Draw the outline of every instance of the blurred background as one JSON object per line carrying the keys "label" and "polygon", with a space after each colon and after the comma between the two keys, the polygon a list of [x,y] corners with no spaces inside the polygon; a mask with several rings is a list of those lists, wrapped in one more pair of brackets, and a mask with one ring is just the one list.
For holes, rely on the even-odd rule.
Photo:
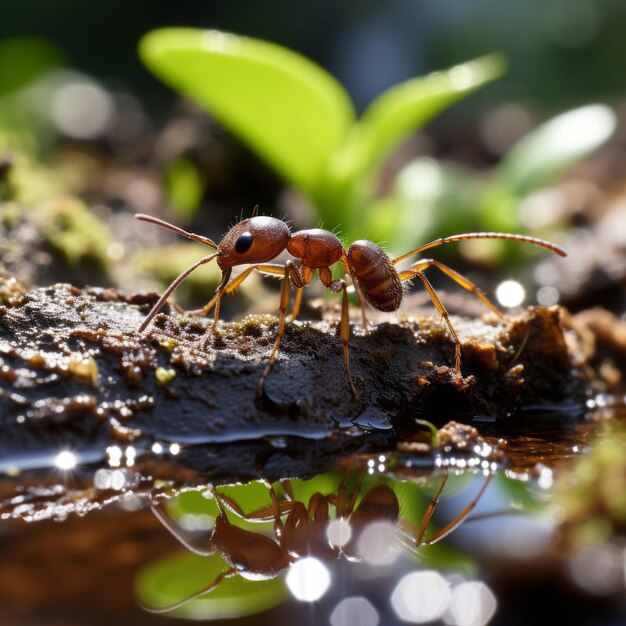
{"label": "blurred background", "polygon": [[[626,306],[626,79],[622,62],[626,55],[626,3],[616,0],[560,0],[505,3],[494,0],[420,2],[413,0],[323,0],[314,3],[235,1],[1,0],[0,5],[0,258],[3,278],[15,279],[25,288],[59,281],[119,288],[129,293],[140,289],[160,290],[207,251],[167,231],[134,220],[135,212],[152,214],[217,240],[235,220],[259,212],[289,219],[293,229],[322,226],[338,231],[346,243],[365,236],[383,244],[395,257],[435,237],[477,230],[507,230],[550,239],[569,250],[565,260],[527,246],[459,245],[436,253],[481,286],[502,308],[514,310],[530,304],[565,304],[573,313],[600,304],[610,312],[609,323],[624,321]],[[508,66],[503,73],[486,62],[461,66],[466,79],[477,68],[486,75],[468,93],[452,80],[448,86],[457,96],[419,122],[360,178],[325,195],[331,185],[298,186],[241,133],[227,131],[211,108],[197,105],[156,78],[138,57],[138,42],[149,30],[172,26],[216,29],[277,43],[317,63],[342,84],[359,115],[381,94],[400,83],[497,52]],[[0,546],[3,552],[0,615],[6,624],[81,624],[97,608],[90,624],[109,623],[118,609],[128,624],[166,622],[139,610],[131,588],[137,569],[156,554],[170,553],[176,544],[147,512],[110,509],[85,521],[18,523],[0,528]],[[592,561],[581,559],[576,572],[591,571],[595,581],[613,576],[605,589],[563,575],[562,562],[548,551],[518,569],[505,560],[496,577],[501,600],[500,623],[511,624],[521,608],[540,607],[555,599],[554,620],[569,612],[582,623],[616,623],[624,617],[623,527],[626,508],[620,500],[614,511],[599,503],[600,518],[618,517],[617,529],[601,546],[611,545],[610,564],[603,552]],[[223,318],[277,310],[276,285],[252,275],[240,295],[223,300]],[[205,303],[220,278],[216,267],[195,272],[176,292],[177,301],[189,307]],[[460,288],[434,273],[433,284],[448,291],[444,302],[451,312],[481,314],[485,308],[473,296],[457,297]],[[621,361],[607,359],[605,373],[616,389],[622,389],[626,342],[610,338],[610,348],[621,345]],[[536,452],[526,482],[550,474],[558,459],[540,456],[530,435],[526,444]],[[618,467],[614,493],[622,493],[626,453],[620,443],[607,466]],[[428,302],[420,291],[408,298],[404,313]],[[493,566],[489,535],[482,543],[469,539]],[[534,504],[545,510],[547,492],[540,484]],[[519,476],[510,477],[510,490],[526,491]],[[309,606],[298,605],[297,615],[310,616]],[[600,491],[596,482],[581,501]],[[594,481],[602,484],[603,473],[593,470]],[[3,286],[0,300],[13,294]],[[312,307],[303,315],[320,316]]]}
{"label": "blurred background", "polygon": [[[165,231],[131,222],[132,212],[152,213],[217,238],[240,216],[249,216],[253,208],[293,220],[293,226],[339,228],[347,242],[364,236],[384,243],[395,256],[435,236],[466,230],[509,230],[554,238],[558,243],[574,245],[575,265],[565,265],[564,274],[591,277],[603,263],[582,259],[577,241],[558,233],[575,219],[584,224],[623,180],[623,130],[615,125],[624,108],[623,71],[625,5],[615,0],[561,0],[504,5],[496,1],[427,3],[400,0],[389,2],[322,2],[301,7],[288,2],[273,2],[271,10],[252,1],[198,3],[190,0],[173,3],[62,0],[21,2],[6,0],[0,8],[0,145],[15,160],[25,156],[49,168],[46,175],[24,180],[24,171],[33,167],[15,167],[12,199],[31,205],[52,191],[74,194],[91,205],[89,213],[108,226],[97,233],[76,217],[79,238],[65,231],[62,245],[43,232],[39,253],[62,259],[34,266],[18,250],[2,260],[25,282],[46,283],[54,276],[75,282],[124,283],[125,289],[161,288],[198,254]],[[324,202],[305,201],[284,176],[251,150],[245,136],[224,131],[220,123],[156,79],[139,60],[137,43],[148,31],[165,25],[213,28],[267,40],[296,51],[323,67],[345,87],[359,114],[381,93],[401,82],[496,52],[503,55],[508,65],[506,73],[431,119],[420,132],[409,135],[381,162],[368,210],[323,209]],[[571,140],[565,152],[552,155],[554,136],[534,137],[532,149],[511,154],[511,148],[543,122],[566,111],[595,102],[610,106],[610,110],[572,121],[564,132]],[[539,277],[518,276],[543,288],[543,302],[585,303],[579,284],[568,278],[565,297],[553,291],[562,281],[558,269],[549,268]],[[469,245],[442,253],[493,268],[530,253]],[[197,304],[218,279],[215,272],[205,268],[181,287],[180,300]],[[164,266],[156,248],[171,244],[178,253],[176,267]],[[530,187],[523,178],[546,153],[543,170]],[[490,169],[509,153],[509,163],[490,175]],[[46,225],[59,220],[49,214],[42,218]],[[121,276],[115,268],[121,260],[124,268]]]}

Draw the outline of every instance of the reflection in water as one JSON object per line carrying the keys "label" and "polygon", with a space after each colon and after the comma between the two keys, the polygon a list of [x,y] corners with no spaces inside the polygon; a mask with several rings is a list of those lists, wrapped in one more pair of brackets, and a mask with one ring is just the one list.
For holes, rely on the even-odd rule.
{"label": "reflection in water", "polygon": [[328,568],[319,560],[314,557],[305,557],[300,560],[295,562],[289,570],[286,579],[287,586],[293,596],[300,601],[313,602],[318,600],[326,593],[331,582],[331,577]]}
{"label": "reflection in water", "polygon": [[438,572],[431,570],[411,572],[404,576],[396,586],[391,596],[391,604],[399,618],[405,621],[419,623],[429,622],[441,617],[449,605],[450,591],[448,583]]}
{"label": "reflection in water", "polygon": [[72,452],[68,450],[64,450],[59,453],[55,458],[54,463],[57,468],[63,470],[70,470],[76,467],[77,461],[76,456]]}
{"label": "reflection in water", "polygon": [[[373,571],[402,572],[394,563],[402,552],[414,560],[422,560],[420,546],[436,544],[459,526],[472,511],[490,483],[491,474],[486,474],[478,493],[452,520],[436,530],[431,530],[431,522],[448,478],[447,472],[441,479],[434,495],[416,508],[415,500],[421,500],[417,484],[398,483],[368,474],[371,466],[365,465],[357,471],[346,470],[334,485],[322,482],[283,481],[276,485],[265,485],[270,503],[247,512],[250,503],[236,496],[237,489],[210,489],[208,493],[216,512],[214,525],[200,546],[189,529],[199,527],[187,522],[199,514],[185,512],[175,521],[154,495],[152,508],[156,516],[178,541],[191,551],[201,555],[220,555],[225,564],[208,584],[173,604],[146,607],[152,612],[169,612],[184,606],[192,600],[216,591],[224,580],[237,577],[248,580],[267,581],[286,571],[285,583],[292,596],[300,601],[313,602],[322,598],[329,588],[338,587],[330,564],[341,557],[348,561],[367,564]],[[458,580],[453,581],[432,570],[422,569],[403,576],[391,594],[390,606],[400,619],[420,623],[444,617],[448,624],[485,624],[495,609],[476,595],[474,613],[478,617],[467,620],[468,611],[463,609],[463,619],[458,616],[458,607],[469,602],[471,587],[461,588]],[[379,612],[366,599],[354,597],[351,604],[339,604],[333,609],[331,623],[338,625],[357,623],[345,620],[351,606],[363,614],[364,623],[378,624]],[[262,523],[274,530],[271,536],[257,530]]]}

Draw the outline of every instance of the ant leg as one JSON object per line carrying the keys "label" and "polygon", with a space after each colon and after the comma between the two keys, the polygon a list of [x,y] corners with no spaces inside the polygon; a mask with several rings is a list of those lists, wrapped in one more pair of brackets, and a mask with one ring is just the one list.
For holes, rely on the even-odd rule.
{"label": "ant leg", "polygon": [[446,309],[433,287],[424,274],[420,271],[412,271],[413,275],[405,275],[407,272],[403,272],[399,275],[404,276],[401,280],[408,280],[416,276],[419,277],[428,293],[432,302],[444,320],[455,344],[455,371],[460,374],[461,364],[461,344],[457,334],[453,327]]}
{"label": "ant leg", "polygon": [[343,296],[342,301],[341,324],[340,333],[343,350],[344,364],[350,387],[353,398],[357,400],[359,397],[353,381],[350,369],[349,352],[349,341],[350,335],[349,312],[347,290],[346,282],[342,280],[343,286],[342,284]]}
{"label": "ant leg", "polygon": [[191,273],[200,266],[209,262],[217,256],[217,252],[201,259],[189,267],[184,271],[172,282],[153,307],[143,321],[138,330],[140,333],[144,331],[165,304],[167,300],[179,284]]}
{"label": "ant leg", "polygon": [[[223,290],[223,295],[228,295],[235,291],[244,280],[258,267],[254,265],[247,268],[234,278]],[[218,295],[217,292],[206,305],[200,309],[189,311],[187,313],[188,315],[197,316],[207,315],[216,305]]]}
{"label": "ant leg", "polygon": [[361,289],[357,281],[353,276],[351,272],[347,257],[344,252],[341,262],[343,266],[345,271],[350,277],[359,301],[359,305],[361,310],[362,320],[362,325],[364,333],[368,335],[368,324],[366,316],[365,305],[365,300],[362,293]]}
{"label": "ant leg", "polygon": [[434,259],[422,259],[399,273],[400,280],[409,280],[415,276],[415,273],[422,271],[432,266],[437,268],[466,290],[474,294],[491,310],[501,317],[503,316],[502,312],[491,302],[480,288],[471,281],[450,267]]}
{"label": "ant leg", "polygon": [[445,526],[432,536],[424,540],[418,542],[426,545],[431,545],[443,539],[458,527],[467,517],[476,506],[492,479],[494,475],[490,474],[486,479],[475,498],[462,510],[460,514]]}
{"label": "ant leg", "polygon": [[187,315],[198,316],[205,315],[211,311],[216,304],[219,295],[229,295],[235,291],[241,284],[253,271],[282,277],[284,272],[282,265],[274,264],[257,264],[249,267],[244,270],[239,274],[229,283],[225,287],[222,294],[216,293],[210,301],[203,307],[197,310],[187,311]]}
{"label": "ant leg", "polygon": [[[273,519],[275,520],[291,510],[294,504],[292,501],[283,501],[273,500],[271,505],[248,513],[244,512],[238,503],[231,497],[223,493],[219,493],[219,498],[226,507],[238,516],[246,520],[255,522],[264,522]],[[269,489],[273,489],[270,485]]]}
{"label": "ant leg", "polygon": [[344,475],[340,484],[339,485],[336,498],[326,497],[330,502],[335,505],[336,511],[338,517],[348,517],[353,511],[365,470],[365,466],[362,466],[357,477],[349,503],[347,500],[346,483],[351,470],[351,467],[346,468]]}
{"label": "ant leg", "polygon": [[256,391],[257,398],[262,397],[265,382],[277,357],[277,353],[284,334],[285,319],[289,303],[291,281],[290,280],[290,269],[293,265],[290,261],[286,261],[284,268],[284,280],[281,292],[279,311],[279,325],[277,335],[274,346],[267,365],[257,384]]}
{"label": "ant leg", "polygon": [[302,301],[303,291],[302,287],[298,287],[295,296],[292,311],[289,317],[291,321],[295,320],[298,316],[300,311]]}
{"label": "ant leg", "polygon": [[359,396],[354,385],[350,369],[349,354],[350,323],[349,316],[349,309],[347,291],[347,282],[343,279],[332,280],[332,275],[329,268],[320,268],[319,273],[320,279],[323,285],[328,288],[334,293],[338,293],[339,291],[343,291],[340,327],[340,334],[343,350],[344,364],[353,398],[357,400]]}
{"label": "ant leg", "polygon": [[362,324],[363,330],[366,335],[369,333],[368,320],[367,322],[365,307],[365,301],[360,287],[356,281],[353,281],[354,286],[357,294],[361,311],[362,319]]}
{"label": "ant leg", "polygon": [[[212,334],[216,334],[219,319],[219,315],[221,299],[225,288],[230,278],[232,272],[232,268],[228,268],[227,270],[223,270],[222,280],[217,288],[215,296],[215,307],[214,320],[211,331]],[[208,339],[209,335],[209,330],[207,329],[203,340],[203,344]]]}
{"label": "ant leg", "polygon": [[174,521],[163,511],[156,497],[153,494],[151,502],[151,510],[160,523],[164,526],[177,541],[190,551],[201,556],[208,556],[214,554],[217,549],[214,547],[207,549],[198,548],[189,541],[181,531]]}
{"label": "ant leg", "polygon": [[285,479],[280,482],[280,483],[283,489],[290,500],[295,500],[293,489],[291,482],[289,479]]}
{"label": "ant leg", "polygon": [[352,495],[349,504],[349,506],[346,512],[348,516],[353,512],[360,489],[362,480],[365,472],[365,466],[362,466],[360,470],[352,492]]}
{"label": "ant leg", "polygon": [[439,502],[441,494],[448,478],[448,473],[446,473],[435,495],[431,499],[426,509],[416,536],[416,546],[421,545],[425,532],[437,506]]}

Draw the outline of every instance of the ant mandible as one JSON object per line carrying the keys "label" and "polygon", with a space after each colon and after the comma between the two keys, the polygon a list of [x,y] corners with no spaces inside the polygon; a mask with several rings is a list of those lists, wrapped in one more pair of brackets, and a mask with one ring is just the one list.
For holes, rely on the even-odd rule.
{"label": "ant mandible", "polygon": [[[210,584],[179,601],[164,607],[143,606],[150,612],[163,613],[178,609],[192,600],[215,590],[223,580],[237,575],[250,580],[267,580],[276,577],[301,558],[310,556],[329,561],[343,556],[350,561],[363,561],[363,556],[359,550],[359,538],[366,527],[374,522],[387,522],[394,527],[393,539],[402,549],[414,554],[422,546],[437,543],[454,531],[471,514],[493,478],[489,473],[478,492],[456,517],[427,538],[426,533],[448,478],[447,472],[424,512],[419,528],[400,516],[400,503],[394,490],[386,484],[378,484],[368,489],[357,504],[365,469],[361,467],[351,492],[346,488],[350,467],[345,472],[336,493],[324,494],[315,491],[307,505],[295,499],[290,481],[280,482],[288,499],[280,501],[272,484],[268,483],[271,505],[247,514],[233,498],[212,488],[212,494],[218,508],[215,524],[207,540],[208,547],[199,547],[189,540],[176,524],[162,509],[154,493],[152,497],[152,511],[165,528],[187,549],[202,556],[219,553],[228,566]],[[327,528],[331,520],[330,505],[335,508],[335,518],[347,522],[350,527],[350,538],[343,545],[334,545],[329,539]],[[274,521],[274,537],[242,529],[229,521],[226,508],[244,520],[255,522]]]}
{"label": "ant mandible", "polygon": [[[277,357],[278,350],[282,340],[292,284],[297,290],[291,316],[294,320],[299,312],[303,287],[310,283],[316,269],[323,285],[335,293],[343,292],[340,331],[345,369],[353,398],[359,398],[350,372],[349,351],[349,319],[347,289],[348,285],[345,279],[333,279],[331,266],[339,261],[355,286],[362,312],[364,330],[367,329],[364,307],[364,300],[381,312],[393,312],[399,309],[404,294],[403,283],[419,278],[437,310],[444,320],[455,345],[455,370],[460,373],[461,357],[461,344],[444,305],[424,273],[431,266],[437,268],[465,289],[474,294],[491,310],[502,317],[501,312],[473,282],[445,264],[433,259],[421,259],[402,270],[397,269],[396,264],[428,249],[448,243],[472,239],[500,239],[518,241],[546,248],[561,256],[566,256],[566,252],[556,244],[538,238],[517,234],[494,232],[473,232],[444,237],[432,241],[394,259],[375,243],[365,240],[356,241],[346,250],[337,236],[329,231],[318,229],[301,230],[293,233],[283,220],[267,216],[257,216],[242,220],[230,229],[219,244],[206,237],[189,232],[158,218],[143,214],[136,214],[138,220],[158,225],[216,250],[213,254],[205,256],[182,272],[168,287],[140,325],[139,331],[143,332],[162,308],[173,291],[195,269],[215,259],[222,272],[221,280],[211,301],[193,314],[206,314],[215,308],[212,332],[217,330],[221,297],[232,292],[254,271],[282,278],[283,282],[280,299],[278,331],[267,365],[257,384],[257,397],[262,395],[265,382]],[[285,250],[297,260],[278,264],[269,262]],[[250,265],[232,280],[232,268],[239,265]]]}

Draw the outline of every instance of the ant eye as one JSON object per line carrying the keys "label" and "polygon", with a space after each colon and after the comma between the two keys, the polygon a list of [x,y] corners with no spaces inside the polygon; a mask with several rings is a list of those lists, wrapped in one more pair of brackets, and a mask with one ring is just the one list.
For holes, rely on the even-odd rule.
{"label": "ant eye", "polygon": [[245,232],[236,239],[235,246],[235,250],[238,254],[242,254],[246,252],[251,246],[253,242],[253,237],[251,233]]}

